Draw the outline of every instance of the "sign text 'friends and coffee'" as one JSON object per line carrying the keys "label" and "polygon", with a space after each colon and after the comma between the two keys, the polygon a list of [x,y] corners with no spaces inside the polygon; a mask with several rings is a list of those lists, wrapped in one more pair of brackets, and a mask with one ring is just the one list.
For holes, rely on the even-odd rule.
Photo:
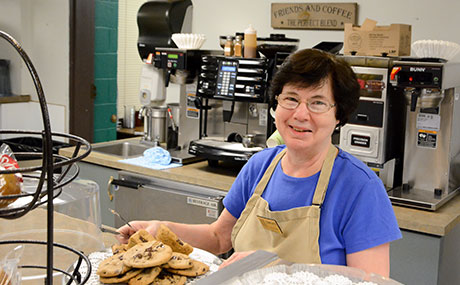
{"label": "sign text 'friends and coffee'", "polygon": [[272,3],[271,8],[271,24],[272,28],[292,29],[306,29],[329,30],[344,30],[344,24],[349,23],[356,24],[357,12],[357,3]]}

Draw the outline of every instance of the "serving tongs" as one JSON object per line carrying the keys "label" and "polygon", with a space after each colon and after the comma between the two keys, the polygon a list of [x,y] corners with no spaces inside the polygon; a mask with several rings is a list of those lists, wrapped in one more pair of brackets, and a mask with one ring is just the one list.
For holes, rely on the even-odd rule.
{"label": "serving tongs", "polygon": [[[117,212],[114,210],[110,208],[109,207],[109,211],[113,214],[117,216],[127,225],[132,229],[135,231],[136,231],[132,225],[130,225],[128,221],[124,218]],[[100,230],[103,232],[110,233],[115,235],[119,235],[126,236],[126,235],[119,232],[111,229],[109,228],[104,227],[100,227]]]}

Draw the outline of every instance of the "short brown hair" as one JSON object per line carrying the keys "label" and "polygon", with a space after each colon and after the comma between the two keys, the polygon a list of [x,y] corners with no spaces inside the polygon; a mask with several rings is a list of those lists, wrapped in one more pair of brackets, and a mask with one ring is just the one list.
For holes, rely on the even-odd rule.
{"label": "short brown hair", "polygon": [[359,93],[360,87],[355,74],[347,62],[337,58],[332,54],[316,49],[302,49],[287,57],[272,79],[269,92],[271,106],[276,107],[277,103],[274,96],[281,94],[284,85],[289,84],[300,87],[318,87],[326,81],[324,80],[330,79],[333,94],[336,105],[336,117],[339,122],[338,126],[342,126],[347,123],[350,116],[356,109],[359,103]]}

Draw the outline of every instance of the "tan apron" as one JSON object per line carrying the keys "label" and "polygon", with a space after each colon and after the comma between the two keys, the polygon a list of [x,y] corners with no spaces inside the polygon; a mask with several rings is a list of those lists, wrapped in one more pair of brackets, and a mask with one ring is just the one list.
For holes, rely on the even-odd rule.
{"label": "tan apron", "polygon": [[315,191],[311,206],[300,207],[282,211],[270,211],[268,202],[261,197],[273,173],[275,168],[287,150],[285,149],[276,156],[264,174],[234,227],[232,233],[232,244],[235,251],[264,250],[277,253],[280,258],[293,262],[300,263],[315,263],[320,264],[321,260],[319,252],[319,232],[320,210],[325,197],[326,192],[335,158],[337,154],[337,149],[331,144],[321,170],[320,176]]}

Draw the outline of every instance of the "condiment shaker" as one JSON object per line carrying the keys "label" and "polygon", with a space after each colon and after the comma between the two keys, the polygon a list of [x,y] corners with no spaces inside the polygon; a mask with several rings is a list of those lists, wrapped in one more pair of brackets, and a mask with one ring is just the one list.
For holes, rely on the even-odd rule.
{"label": "condiment shaker", "polygon": [[227,56],[233,56],[233,48],[234,50],[233,43],[233,37],[231,36],[227,36],[227,39],[224,48],[224,55]]}
{"label": "condiment shaker", "polygon": [[257,56],[257,34],[256,30],[251,26],[253,25],[249,25],[249,26],[244,32],[244,58],[256,58]]}

